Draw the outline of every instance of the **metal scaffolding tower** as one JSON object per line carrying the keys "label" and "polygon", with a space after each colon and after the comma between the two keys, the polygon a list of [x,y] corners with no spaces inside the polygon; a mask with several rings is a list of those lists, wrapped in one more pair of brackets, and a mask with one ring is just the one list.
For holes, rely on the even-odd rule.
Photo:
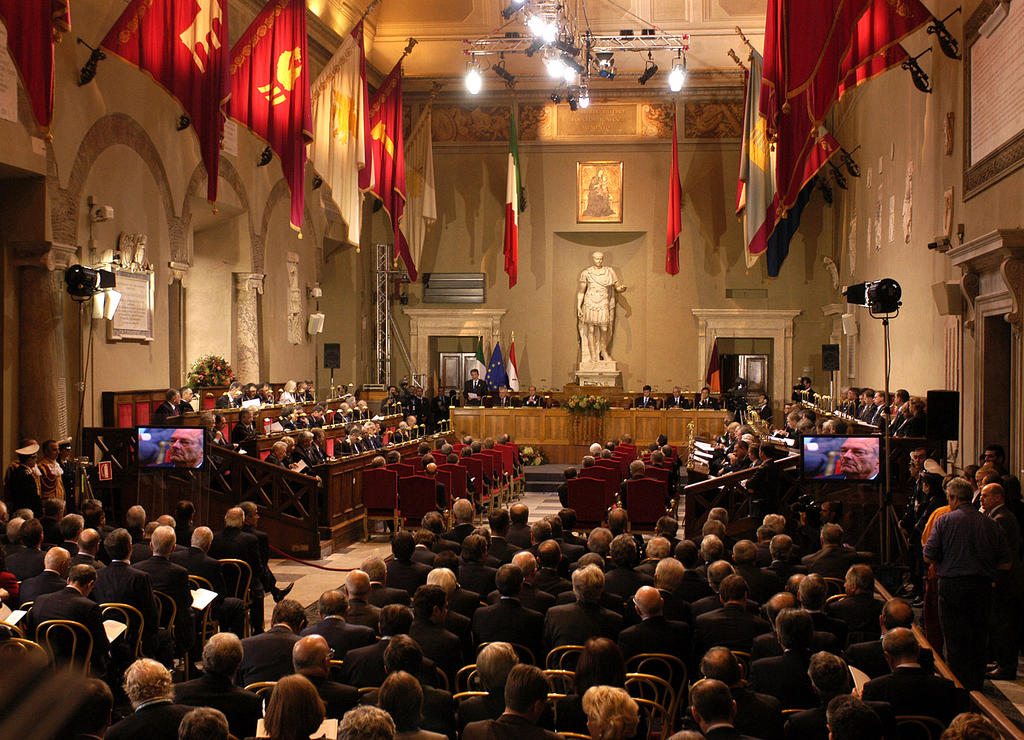
{"label": "metal scaffolding tower", "polygon": [[375,335],[376,341],[376,382],[390,386],[391,382],[391,342],[389,329],[390,317],[390,292],[391,270],[389,262],[390,250],[390,245],[379,243],[375,245],[376,253]]}

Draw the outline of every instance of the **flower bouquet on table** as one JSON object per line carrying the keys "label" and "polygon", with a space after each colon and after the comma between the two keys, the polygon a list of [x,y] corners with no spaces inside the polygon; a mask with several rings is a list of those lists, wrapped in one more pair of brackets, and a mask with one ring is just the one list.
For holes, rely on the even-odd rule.
{"label": "flower bouquet on table", "polygon": [[566,405],[570,414],[574,415],[593,416],[602,416],[611,408],[611,402],[606,398],[590,394],[579,394],[570,397]]}
{"label": "flower bouquet on table", "polygon": [[537,466],[545,463],[546,459],[541,448],[530,446],[521,446],[519,449],[519,464],[524,467],[529,466]]}
{"label": "flower bouquet on table", "polygon": [[206,354],[193,361],[190,367],[185,381],[189,387],[195,388],[215,386],[228,386],[235,378],[231,366],[223,357],[211,354]]}

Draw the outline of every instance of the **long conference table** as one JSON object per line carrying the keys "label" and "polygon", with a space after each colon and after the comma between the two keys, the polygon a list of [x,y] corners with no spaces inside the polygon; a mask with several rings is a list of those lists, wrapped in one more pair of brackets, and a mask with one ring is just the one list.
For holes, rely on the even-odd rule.
{"label": "long conference table", "polygon": [[565,407],[549,408],[524,407],[502,408],[463,407],[450,409],[451,428],[459,436],[470,435],[476,438],[496,437],[506,432],[521,449],[525,445],[540,447],[549,463],[577,464],[592,442],[603,442],[629,434],[636,445],[645,446],[664,434],[673,446],[686,445],[692,437],[708,439],[720,435],[727,420],[733,418],[729,412],[717,410],[665,409],[660,410],[612,408],[600,417],[571,415]]}

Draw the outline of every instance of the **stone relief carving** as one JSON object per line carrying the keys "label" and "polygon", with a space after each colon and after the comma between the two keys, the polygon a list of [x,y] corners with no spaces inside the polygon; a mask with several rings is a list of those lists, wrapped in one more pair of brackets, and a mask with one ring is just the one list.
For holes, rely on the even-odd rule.
{"label": "stone relief carving", "polygon": [[288,282],[287,303],[287,311],[288,341],[292,344],[300,344],[303,339],[303,322],[301,294],[298,283],[298,273],[299,255],[294,252],[288,252],[286,256],[286,269]]}

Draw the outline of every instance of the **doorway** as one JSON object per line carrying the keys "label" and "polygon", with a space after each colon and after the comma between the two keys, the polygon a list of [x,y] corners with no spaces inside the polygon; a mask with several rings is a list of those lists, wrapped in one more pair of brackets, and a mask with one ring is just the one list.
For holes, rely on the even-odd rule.
{"label": "doorway", "polygon": [[471,367],[475,365],[477,339],[474,337],[439,336],[430,338],[431,350],[431,372],[438,381],[438,393],[444,389],[453,388],[461,392],[464,383],[469,377]]}
{"label": "doorway", "polygon": [[1002,359],[981,364],[982,381],[981,434],[982,445],[1001,444],[1004,450],[1010,450],[1011,426],[1010,408],[1011,368],[1011,348],[1012,326],[1000,315],[983,317],[983,346],[986,357]]}
{"label": "doorway", "polygon": [[748,399],[754,399],[760,394],[770,395],[769,390],[771,386],[770,370],[773,350],[773,340],[769,338],[730,338],[720,337],[718,341],[719,361],[721,372],[721,386],[723,391],[733,387],[739,378],[745,381]]}

